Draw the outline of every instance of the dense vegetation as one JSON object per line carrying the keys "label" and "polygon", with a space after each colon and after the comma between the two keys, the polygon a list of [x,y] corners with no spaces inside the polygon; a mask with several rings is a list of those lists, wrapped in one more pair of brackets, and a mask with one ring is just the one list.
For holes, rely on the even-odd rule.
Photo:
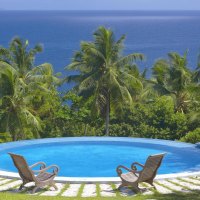
{"label": "dense vegetation", "polygon": [[[101,136],[105,135],[114,136],[122,136],[156,138],[186,141],[194,143],[200,141],[200,62],[195,66],[189,67],[187,64],[187,51],[182,56],[175,52],[170,52],[167,59],[162,59],[156,60],[149,73],[153,75],[149,78],[146,77],[146,69],[141,73],[137,64],[143,61],[145,57],[142,53],[133,53],[129,55],[123,56],[123,44],[125,37],[124,35],[116,41],[113,31],[100,27],[94,33],[94,41],[90,42],[81,42],[79,51],[75,53],[71,63],[65,69],[79,72],[64,78],[59,78],[59,74],[55,74],[51,64],[45,63],[35,66],[35,60],[36,54],[42,51],[41,45],[37,45],[33,48],[29,48],[29,42],[16,37],[12,40],[8,48],[0,47],[0,142],[43,137],[88,136]],[[77,84],[70,90],[61,95],[57,89],[63,83],[67,84],[72,82]]]}

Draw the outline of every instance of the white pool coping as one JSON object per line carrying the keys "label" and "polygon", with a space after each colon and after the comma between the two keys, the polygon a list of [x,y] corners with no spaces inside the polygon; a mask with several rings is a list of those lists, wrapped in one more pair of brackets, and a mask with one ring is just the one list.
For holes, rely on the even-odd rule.
{"label": "white pool coping", "polygon": [[[152,139],[141,138],[113,137],[69,137],[65,138],[51,138],[41,139],[27,140],[14,142],[4,143],[0,144],[0,146],[1,150],[5,150],[8,151],[12,150],[12,148],[20,147],[37,144],[44,144],[54,142],[54,143],[65,142],[70,142],[79,141],[83,142],[92,141],[109,141],[116,142],[121,141],[119,142],[139,143],[141,142],[149,144],[165,145],[170,147],[174,147],[178,149],[185,150],[190,149],[197,150],[196,145],[188,143],[173,141],[166,140]],[[58,182],[65,183],[118,183],[121,181],[119,177],[68,177],[58,176],[54,179]],[[154,178],[158,180],[172,178],[185,177],[192,176],[196,176],[200,175],[200,171],[199,170],[197,171],[192,171],[184,172],[169,174],[164,174],[158,175]],[[0,177],[9,178],[14,178],[19,179],[20,177],[18,173],[2,170],[0,170]]]}
{"label": "white pool coping", "polygon": [[[57,176],[55,179],[56,182],[63,183],[101,183],[120,183],[121,181],[122,180],[118,177],[67,177]],[[155,180],[160,180],[164,179],[177,178],[193,176],[200,176],[200,171],[196,172],[185,172],[181,173],[167,174],[157,175],[155,178]],[[5,171],[0,171],[0,177],[12,179],[21,179],[18,173]]]}

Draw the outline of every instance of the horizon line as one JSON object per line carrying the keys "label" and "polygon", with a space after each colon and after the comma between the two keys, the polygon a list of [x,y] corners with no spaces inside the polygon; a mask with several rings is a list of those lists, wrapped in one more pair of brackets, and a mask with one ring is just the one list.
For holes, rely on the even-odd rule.
{"label": "horizon line", "polygon": [[162,11],[160,12],[165,11],[179,11],[177,12],[182,11],[200,11],[200,9],[192,9],[184,10],[178,9],[180,10],[170,9],[154,9],[156,10],[152,9],[139,9],[135,10],[127,9],[117,10],[119,9],[113,10],[106,9],[102,10],[93,9],[85,10],[79,9],[75,10],[65,9],[67,10],[57,9],[10,9],[0,8],[0,11],[87,11],[85,12],[90,11],[107,11],[111,12],[116,11]]}

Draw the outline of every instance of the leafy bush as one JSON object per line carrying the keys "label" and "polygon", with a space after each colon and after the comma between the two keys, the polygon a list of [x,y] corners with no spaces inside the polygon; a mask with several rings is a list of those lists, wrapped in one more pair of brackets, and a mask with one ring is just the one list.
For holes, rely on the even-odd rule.
{"label": "leafy bush", "polygon": [[187,118],[185,114],[181,113],[175,113],[174,110],[174,104],[172,99],[168,97],[164,96],[159,98],[158,97],[155,101],[145,104],[137,103],[133,108],[132,110],[128,109],[125,112],[120,123],[124,122],[125,123],[131,125],[132,128],[134,133],[139,137],[151,138],[168,139],[170,140],[179,139],[185,135],[185,134],[188,130],[187,122]]}
{"label": "leafy bush", "polygon": [[[123,123],[120,123],[116,124],[110,124],[109,127],[109,136],[118,137],[129,137],[127,136],[137,137],[138,135],[134,132],[133,128],[134,127],[129,124]],[[104,126],[96,130],[96,135],[99,136],[104,136],[105,134],[105,128]]]}
{"label": "leafy bush", "polygon": [[12,139],[9,133],[5,132],[4,133],[0,133],[0,143],[7,142],[13,141],[12,140]]}
{"label": "leafy bush", "polygon": [[109,136],[127,137],[130,136],[136,136],[136,134],[135,134],[132,126],[128,124],[124,123],[120,123],[122,124],[113,124],[109,126]]}
{"label": "leafy bush", "polygon": [[198,128],[193,131],[188,132],[185,136],[181,138],[181,141],[192,143],[195,143],[200,142],[200,128]]}

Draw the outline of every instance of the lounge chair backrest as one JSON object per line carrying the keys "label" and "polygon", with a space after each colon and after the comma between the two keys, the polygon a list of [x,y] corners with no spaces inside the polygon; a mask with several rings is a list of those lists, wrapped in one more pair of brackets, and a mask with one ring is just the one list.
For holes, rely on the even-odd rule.
{"label": "lounge chair backrest", "polygon": [[156,175],[157,171],[161,164],[163,158],[165,154],[165,153],[161,154],[158,154],[149,156],[148,159],[147,159],[143,169],[140,174],[139,179],[138,177],[138,182],[142,182],[147,180],[154,179],[154,178]]}
{"label": "lounge chair backrest", "polygon": [[14,164],[18,170],[19,174],[23,180],[25,179],[31,181],[35,181],[35,178],[33,173],[29,167],[26,161],[23,156],[22,156],[15,154],[9,153],[9,154],[11,157],[14,163]]}

